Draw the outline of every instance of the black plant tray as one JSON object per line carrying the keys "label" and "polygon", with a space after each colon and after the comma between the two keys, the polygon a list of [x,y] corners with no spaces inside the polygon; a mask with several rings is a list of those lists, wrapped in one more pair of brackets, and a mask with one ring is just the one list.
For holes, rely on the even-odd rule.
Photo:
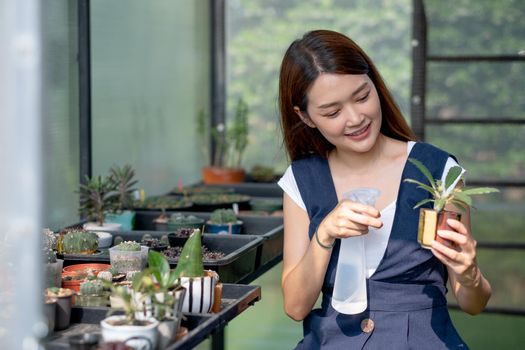
{"label": "black plant tray", "polygon": [[[210,335],[224,328],[226,324],[250,306],[261,299],[261,289],[259,286],[230,284],[225,283],[223,286],[221,304],[221,311],[216,314],[207,314],[185,313],[181,326],[188,328],[188,334],[184,337],[170,344],[166,349],[170,350],[191,349],[200,343]],[[71,324],[67,329],[56,332],[51,335],[42,342],[46,350],[59,350],[71,348],[68,341],[69,336],[82,333],[96,333],[101,334],[99,322],[106,317],[109,308],[105,307],[94,308],[72,307]]]}
{"label": "black plant tray", "polygon": [[247,182],[242,182],[244,183],[232,184],[203,185],[201,184],[196,186],[204,186],[212,188],[216,188],[225,189],[232,191],[239,194],[243,194],[255,197],[275,197],[282,198],[283,192],[281,188],[275,182],[271,183]]}
{"label": "black plant tray", "polygon": [[[227,283],[238,283],[248,278],[255,273],[257,258],[258,247],[262,245],[264,240],[262,237],[251,235],[227,235],[203,234],[202,243],[212,251],[219,251],[225,254],[223,258],[215,260],[204,260],[204,268],[216,271],[219,275],[221,281]],[[106,263],[110,263],[109,253],[108,249],[102,249],[102,253],[97,255],[77,255],[73,257],[68,256],[64,256],[64,266],[80,263],[91,262]],[[140,241],[143,235],[147,233],[156,238],[159,238],[167,232],[157,231],[122,231],[117,233],[125,240],[129,240]],[[177,263],[177,259],[169,259],[170,265],[174,268]]]}
{"label": "black plant tray", "polygon": [[[243,221],[244,225],[241,231],[241,235],[251,235],[260,236],[264,239],[258,250],[256,262],[256,270],[260,275],[275,265],[282,260],[284,228],[282,217],[268,216],[248,216],[240,215],[238,218]],[[153,220],[161,214],[161,212],[147,211],[137,211],[135,219],[135,230],[156,230],[157,228]],[[184,215],[193,215],[208,221],[211,213],[201,212],[185,212]],[[252,279],[248,281],[241,281],[248,283],[256,277],[251,275]]]}

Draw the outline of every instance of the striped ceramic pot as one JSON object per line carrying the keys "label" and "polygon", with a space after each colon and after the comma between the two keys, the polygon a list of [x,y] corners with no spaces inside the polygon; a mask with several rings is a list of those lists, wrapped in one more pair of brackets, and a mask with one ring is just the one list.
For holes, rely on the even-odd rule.
{"label": "striped ceramic pot", "polygon": [[204,271],[206,275],[202,277],[180,277],[180,282],[183,287],[185,287],[186,291],[182,308],[182,312],[189,313],[209,313],[213,305],[214,299],[214,293],[215,287],[218,282],[219,278],[218,274],[215,271],[208,270]]}

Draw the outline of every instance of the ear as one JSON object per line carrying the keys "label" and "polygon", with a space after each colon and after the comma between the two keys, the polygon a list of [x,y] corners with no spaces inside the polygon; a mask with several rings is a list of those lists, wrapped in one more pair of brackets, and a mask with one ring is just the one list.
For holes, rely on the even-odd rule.
{"label": "ear", "polygon": [[294,106],[294,111],[300,118],[305,124],[311,128],[316,128],[316,125],[315,125],[307,114],[302,112],[297,106]]}

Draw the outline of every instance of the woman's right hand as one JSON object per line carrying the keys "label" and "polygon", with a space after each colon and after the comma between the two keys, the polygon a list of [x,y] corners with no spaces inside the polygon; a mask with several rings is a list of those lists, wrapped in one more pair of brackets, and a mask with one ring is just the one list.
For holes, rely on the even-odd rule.
{"label": "woman's right hand", "polygon": [[347,199],[343,199],[338,204],[325,218],[318,227],[317,233],[320,240],[327,245],[332,243],[337,238],[345,238],[355,236],[363,235],[368,233],[369,227],[380,228],[383,224],[380,219],[380,213],[376,208],[372,206],[351,201]]}

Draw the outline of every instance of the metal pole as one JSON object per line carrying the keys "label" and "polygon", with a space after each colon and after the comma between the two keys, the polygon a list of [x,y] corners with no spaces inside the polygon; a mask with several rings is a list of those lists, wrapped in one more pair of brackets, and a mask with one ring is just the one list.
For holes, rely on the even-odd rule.
{"label": "metal pole", "polygon": [[412,65],[413,63],[411,94],[411,120],[412,128],[418,139],[425,140],[425,105],[426,83],[426,70],[427,48],[427,26],[423,0],[413,0],[412,46]]}

